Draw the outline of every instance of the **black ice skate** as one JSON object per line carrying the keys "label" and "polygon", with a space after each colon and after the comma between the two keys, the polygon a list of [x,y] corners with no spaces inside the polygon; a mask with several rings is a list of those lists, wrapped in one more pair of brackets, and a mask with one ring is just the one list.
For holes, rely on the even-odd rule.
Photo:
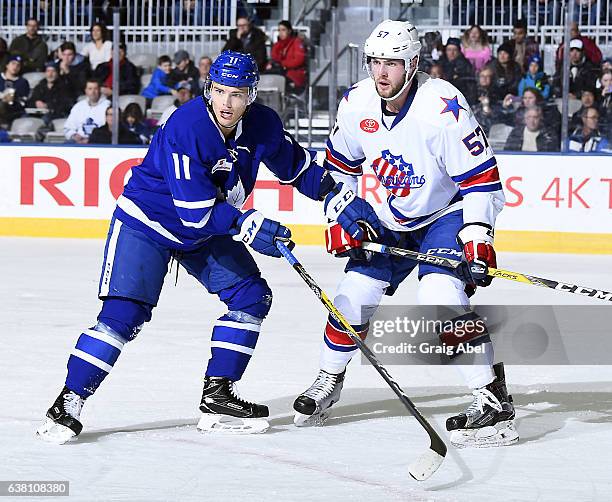
{"label": "black ice skate", "polygon": [[343,385],[345,371],[339,374],[333,374],[320,370],[315,382],[304,392],[296,398],[293,406],[296,413],[294,419],[294,424],[299,427],[306,426],[322,426],[331,414],[331,408],[334,403],[338,402]]}
{"label": "black ice skate", "polygon": [[202,412],[202,416],[198,423],[197,428],[202,432],[218,432],[240,434],[264,433],[269,427],[269,422],[264,418],[270,416],[267,406],[248,402],[240,398],[235,388],[235,383],[224,377],[205,377],[203,393],[199,408]]}
{"label": "black ice skate", "polygon": [[61,444],[65,443],[75,437],[79,435],[83,427],[79,419],[84,400],[81,396],[64,387],[46,415],[46,421],[36,432],[37,436],[46,441]]}
{"label": "black ice skate", "polygon": [[503,363],[497,363],[493,368],[496,376],[495,380],[486,386],[473,391],[474,400],[466,411],[447,419],[446,425],[447,431],[452,431],[450,440],[453,445],[459,448],[468,447],[489,447],[510,445],[518,441],[519,437],[513,422],[515,415],[514,407],[512,403],[512,396],[508,395],[505,383],[505,377]]}

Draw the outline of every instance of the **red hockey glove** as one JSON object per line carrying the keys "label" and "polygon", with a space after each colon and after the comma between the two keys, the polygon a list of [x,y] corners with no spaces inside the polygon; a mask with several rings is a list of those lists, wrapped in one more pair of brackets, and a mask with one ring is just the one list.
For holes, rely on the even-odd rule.
{"label": "red hockey glove", "polygon": [[462,246],[465,260],[465,265],[463,271],[465,276],[464,280],[468,283],[472,283],[478,286],[486,287],[491,284],[492,278],[486,274],[489,267],[495,268],[497,266],[496,261],[496,255],[493,246],[493,230],[491,226],[485,223],[476,222],[465,224],[459,231],[457,237],[457,242]]}
{"label": "red hockey glove", "polygon": [[[344,230],[340,224],[331,222],[325,232],[326,248],[327,252],[337,257],[350,257],[353,259],[370,261],[372,253],[361,248],[362,241],[352,237]],[[377,239],[377,234],[367,224],[360,222],[359,224],[365,232],[366,237],[370,240]]]}

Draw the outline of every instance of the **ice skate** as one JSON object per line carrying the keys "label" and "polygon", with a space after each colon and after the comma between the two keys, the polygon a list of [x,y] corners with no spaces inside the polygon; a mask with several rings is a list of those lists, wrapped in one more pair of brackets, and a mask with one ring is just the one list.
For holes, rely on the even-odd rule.
{"label": "ice skate", "polygon": [[39,438],[46,441],[58,444],[62,444],[67,442],[79,435],[83,427],[79,419],[84,400],[81,396],[75,393],[66,387],[64,387],[46,415],[47,419],[43,425],[37,429],[36,433]]}
{"label": "ice skate", "polygon": [[310,426],[322,426],[331,414],[331,406],[339,400],[344,381],[345,371],[339,374],[333,374],[320,370],[315,382],[304,392],[296,398],[293,406],[296,413],[294,419],[294,424],[299,427]]}
{"label": "ice skate", "polygon": [[508,395],[505,383],[503,363],[498,363],[493,368],[497,378],[486,386],[473,391],[474,400],[466,411],[447,419],[446,427],[451,433],[450,441],[456,448],[472,447],[483,448],[509,445],[517,442],[519,437],[514,425],[514,407],[512,403],[512,396]]}
{"label": "ice skate", "polygon": [[205,377],[204,388],[201,402],[199,408],[202,412],[202,416],[198,422],[197,429],[204,433],[252,434],[265,432],[269,427],[269,422],[265,419],[270,415],[267,406],[248,402],[240,398],[236,390],[234,382],[224,377]]}

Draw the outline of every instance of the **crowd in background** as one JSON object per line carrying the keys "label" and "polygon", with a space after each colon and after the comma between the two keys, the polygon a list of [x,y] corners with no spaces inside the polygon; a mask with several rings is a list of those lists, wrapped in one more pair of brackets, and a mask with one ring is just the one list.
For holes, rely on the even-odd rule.
{"label": "crowd in background", "polygon": [[[450,81],[462,91],[487,134],[505,137],[504,149],[515,151],[560,151],[562,117],[560,112],[562,95],[564,42],[557,48],[554,75],[545,74],[538,42],[527,34],[527,24],[522,18],[513,24],[513,37],[498,45],[494,51],[486,31],[477,25],[470,26],[461,38],[449,37],[444,46],[436,33],[426,34],[420,67],[432,76]],[[587,152],[610,151],[612,142],[612,58],[604,58],[594,40],[581,34],[577,23],[573,23],[570,31],[569,52],[569,100],[580,104],[578,110],[571,115],[569,126],[569,150]]]}
{"label": "crowd in background", "polygon": [[[513,37],[494,47],[485,30],[474,24],[460,38],[449,37],[444,45],[437,32],[424,35],[420,68],[434,77],[446,79],[462,91],[484,129],[493,138],[502,137],[504,149],[518,151],[559,151],[561,138],[562,61],[565,44],[561,43],[556,52],[556,69],[552,77],[544,72],[539,44],[533,37],[528,36],[527,23],[522,19],[514,22]],[[7,132],[15,120],[28,115],[42,118],[45,125],[37,132],[39,141],[52,128],[54,119],[65,118],[63,129],[66,143],[110,143],[113,116],[110,110],[113,80],[112,46],[105,25],[98,21],[91,26],[89,41],[78,52],[74,43],[67,41],[51,49],[40,34],[38,20],[31,18],[25,21],[25,34],[16,37],[8,44],[0,37],[0,141],[9,139]],[[131,63],[125,43],[119,46],[119,95],[142,95],[145,104],[127,103],[119,118],[119,143],[148,144],[155,129],[178,107],[193,97],[201,94],[213,59],[205,54],[195,62],[187,51],[179,50],[172,55],[160,55],[146,86],[141,83],[143,69]],[[569,149],[576,151],[591,152],[610,151],[612,142],[612,59],[603,57],[594,40],[581,34],[578,25],[573,23],[569,45],[570,71],[569,98],[579,104],[569,120]],[[287,92],[302,94],[308,82],[306,41],[295,32],[288,20],[278,23],[278,38],[268,51],[266,34],[245,16],[239,16],[223,48],[253,54],[261,72],[284,75]],[[160,117],[152,117],[145,113],[160,95],[174,98]],[[44,72],[44,78],[31,89],[23,73]]]}

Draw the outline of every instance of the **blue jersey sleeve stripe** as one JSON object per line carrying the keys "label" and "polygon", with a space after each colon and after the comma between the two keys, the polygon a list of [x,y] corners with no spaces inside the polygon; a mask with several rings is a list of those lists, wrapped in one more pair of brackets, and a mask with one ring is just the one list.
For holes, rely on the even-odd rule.
{"label": "blue jersey sleeve stripe", "polygon": [[458,183],[467,179],[474,175],[484,171],[497,164],[496,159],[497,158],[493,157],[491,158],[465,173],[455,176],[451,176],[452,180]]}
{"label": "blue jersey sleeve stripe", "polygon": [[469,193],[476,192],[492,192],[502,190],[502,186],[500,182],[487,185],[477,185],[464,189],[460,189],[460,194],[463,196]]}
{"label": "blue jersey sleeve stripe", "polygon": [[366,159],[365,157],[359,159],[353,160],[349,159],[339,152],[335,150],[330,140],[327,140],[326,144],[328,149],[330,153],[333,157],[349,167],[356,168],[360,167]]}

